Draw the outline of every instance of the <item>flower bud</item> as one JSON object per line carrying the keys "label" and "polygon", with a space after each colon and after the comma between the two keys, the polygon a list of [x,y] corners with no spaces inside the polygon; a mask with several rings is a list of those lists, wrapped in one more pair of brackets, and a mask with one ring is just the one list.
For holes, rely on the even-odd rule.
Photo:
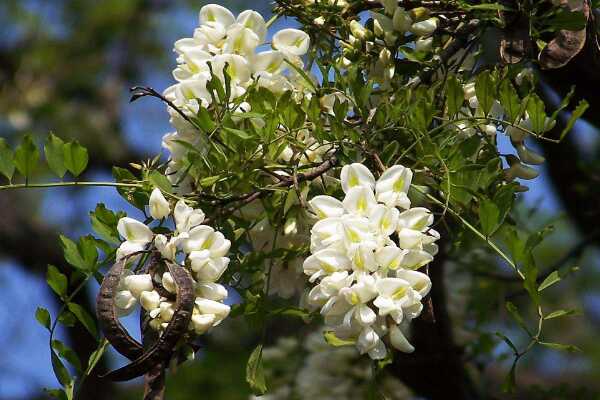
{"label": "flower bud", "polygon": [[435,18],[430,18],[420,22],[415,23],[411,26],[410,31],[418,36],[426,36],[432,34],[437,28],[439,24],[439,19]]}
{"label": "flower bud", "polygon": [[132,275],[125,277],[124,282],[129,291],[132,293],[135,298],[139,298],[142,292],[147,291],[152,291],[154,287],[153,288],[152,277],[148,274],[142,274],[140,275]]}
{"label": "flower bud", "polygon": [[354,20],[350,22],[350,30],[353,36],[360,40],[364,40],[365,39],[367,35],[367,31],[361,23],[356,20]]}
{"label": "flower bud", "polygon": [[430,10],[424,7],[417,7],[410,10],[409,14],[413,21],[421,21],[429,17],[430,13]]}
{"label": "flower bud", "polygon": [[172,318],[174,314],[175,309],[173,304],[174,303],[166,301],[162,301],[159,306],[160,310],[160,320],[163,322],[169,322]]}
{"label": "flower bud", "polygon": [[519,178],[527,180],[535,179],[539,174],[539,172],[532,168],[522,164],[516,156],[512,155],[508,155],[506,158],[508,163],[510,167],[504,171],[506,179],[510,181],[516,178]]}
{"label": "flower bud", "polygon": [[127,315],[132,312],[137,302],[135,298],[129,290],[122,290],[117,292],[114,298],[114,303],[118,310],[118,314],[121,316]]}
{"label": "flower bud", "polygon": [[160,303],[160,296],[157,291],[145,291],[141,293],[140,299],[140,303],[146,311],[150,311],[155,309],[159,307]]}
{"label": "flower bud", "polygon": [[176,293],[176,285],[174,280],[172,276],[169,272],[165,272],[162,276],[162,284],[165,289],[169,292],[172,293]]}
{"label": "flower bud", "polygon": [[407,353],[412,353],[415,349],[408,341],[400,329],[397,325],[392,325],[390,328],[390,341],[393,347],[402,352]]}
{"label": "flower bud", "polygon": [[486,126],[485,124],[484,130],[486,134],[486,135],[491,136],[497,135],[496,134],[497,129],[495,125],[491,124],[487,124]]}
{"label": "flower bud", "polygon": [[206,315],[198,314],[194,314],[191,319],[192,326],[196,334],[200,335],[205,333],[212,327],[216,317],[214,314],[204,314]]}
{"label": "flower bud", "polygon": [[528,149],[523,142],[517,144],[513,142],[513,145],[517,151],[518,155],[522,162],[528,164],[537,165],[541,164],[545,162],[545,158],[543,156],[536,153]]}
{"label": "flower bud", "polygon": [[150,212],[151,216],[155,219],[161,219],[167,217],[170,213],[170,207],[168,202],[163,195],[160,189],[156,188],[152,192],[150,196],[149,203]]}

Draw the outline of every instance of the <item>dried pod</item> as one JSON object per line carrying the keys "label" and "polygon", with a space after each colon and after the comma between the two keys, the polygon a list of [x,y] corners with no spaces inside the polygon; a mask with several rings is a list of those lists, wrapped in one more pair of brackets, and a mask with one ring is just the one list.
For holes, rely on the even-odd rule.
{"label": "dried pod", "polygon": [[97,298],[97,315],[101,329],[104,335],[111,344],[118,352],[132,360],[140,357],[143,353],[143,348],[141,344],[131,336],[120,323],[116,311],[114,303],[114,296],[117,288],[125,265],[125,261],[120,261],[113,265],[104,278]]}
{"label": "dried pod", "polygon": [[[586,41],[586,28],[576,31],[560,30],[554,40],[549,42],[547,46],[540,52],[539,59],[540,65],[542,69],[556,69],[564,66],[579,53],[584,48]],[[582,11],[587,21],[589,19],[590,9],[587,0],[576,1],[576,5],[571,1],[568,2],[564,0],[561,3],[571,11]]]}
{"label": "dried pod", "polygon": [[171,357],[174,349],[180,339],[187,331],[191,318],[195,298],[193,281],[188,271],[182,267],[171,262],[167,262],[167,266],[177,286],[177,294],[176,309],[172,318],[164,332],[156,342],[145,353],[130,364],[109,373],[103,376],[114,381],[124,381],[132,379],[145,374],[160,363],[166,365]]}

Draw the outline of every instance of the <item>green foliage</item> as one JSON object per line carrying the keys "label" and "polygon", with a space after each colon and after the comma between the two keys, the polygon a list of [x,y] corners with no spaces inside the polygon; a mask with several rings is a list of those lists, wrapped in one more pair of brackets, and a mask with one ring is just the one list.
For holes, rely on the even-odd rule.
{"label": "green foliage", "polygon": [[14,158],[14,163],[18,171],[24,176],[26,180],[29,179],[36,168],[39,157],[39,152],[35,144],[31,135],[25,135],[20,145],[16,148]]}
{"label": "green foliage", "polygon": [[262,345],[258,345],[252,352],[248,360],[246,374],[246,380],[255,395],[262,395],[266,393],[267,389],[264,373],[264,370],[262,358],[262,352],[263,348]]}

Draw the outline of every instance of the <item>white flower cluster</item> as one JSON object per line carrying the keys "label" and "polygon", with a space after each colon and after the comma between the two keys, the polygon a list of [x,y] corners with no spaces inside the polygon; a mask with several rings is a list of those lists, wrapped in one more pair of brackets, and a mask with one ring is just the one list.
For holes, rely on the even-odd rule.
{"label": "white flower cluster", "polygon": [[[406,329],[409,322],[420,314],[423,308],[421,300],[430,291],[431,283],[427,275],[416,270],[429,263],[437,252],[435,241],[439,239],[439,233],[432,229],[433,217],[430,211],[423,207],[410,208],[411,204],[407,194],[412,178],[412,170],[396,165],[386,170],[377,181],[368,168],[358,162],[343,167],[341,174],[341,185],[346,195],[343,201],[329,196],[316,196],[309,203],[319,220],[311,230],[311,256],[304,261],[303,268],[311,283],[318,282],[309,294],[309,303],[320,307],[326,324],[338,338],[355,341],[361,354],[368,353],[372,359],[383,359],[388,352],[382,338],[389,333],[391,344],[400,351],[409,352],[414,350],[400,329]],[[397,236],[397,242],[392,239]]]}
{"label": "white flower cluster", "polygon": [[[227,288],[217,283],[231,261],[226,256],[232,243],[220,232],[216,231],[211,227],[203,224],[205,216],[202,210],[190,207],[180,200],[175,206],[172,213],[176,229],[171,235],[156,234],[146,225],[132,218],[126,217],[119,219],[117,230],[125,240],[117,250],[117,262],[130,255],[129,261],[138,258],[134,253],[154,248],[161,254],[162,258],[174,262],[179,258],[184,260],[184,264],[190,269],[194,281],[196,297],[190,327],[196,334],[202,334],[218,324],[229,315],[230,307],[222,303],[228,296]],[[121,278],[115,298],[115,304],[120,315],[127,315],[134,311],[138,303],[148,312],[151,319],[150,326],[159,331],[164,330],[174,314],[174,302],[160,295],[155,288],[155,281],[171,294],[176,294],[176,286],[170,272],[159,272],[154,276],[148,274],[135,274],[127,268]],[[171,207],[159,189],[154,189],[150,197],[149,210],[152,217],[156,220],[163,220],[171,215]]]}
{"label": "white flower cluster", "polygon": [[342,43],[343,53],[339,60],[340,64],[345,67],[349,67],[359,57],[364,53],[363,46],[369,53],[375,50],[379,51],[379,56],[370,69],[370,77],[377,79],[380,83],[388,84],[395,74],[395,67],[396,61],[392,52],[399,44],[403,44],[408,41],[414,41],[414,48],[416,52],[428,53],[432,50],[433,42],[432,34],[436,31],[439,25],[439,18],[430,16],[430,12],[427,8],[419,7],[409,10],[399,7],[397,0],[379,0],[383,8],[382,12],[371,12],[373,19],[372,30],[355,19],[349,26],[351,33],[346,41]]}
{"label": "white flower cluster", "polygon": [[[178,83],[166,89],[164,95],[188,116],[196,116],[200,107],[209,108],[213,101],[213,96],[207,86],[214,74],[225,86],[225,72],[230,79],[231,106],[235,112],[250,112],[250,104],[243,102],[235,106],[234,101],[246,93],[249,86],[255,83],[276,93],[292,90],[297,86],[300,79],[295,71],[288,63],[304,68],[301,57],[307,53],[310,43],[310,38],[305,32],[295,29],[283,29],[273,35],[270,50],[256,51],[266,43],[267,35],[267,25],[263,17],[255,11],[247,10],[235,17],[227,8],[212,3],[201,8],[199,16],[200,26],[195,29],[193,37],[180,39],[174,44],[178,65],[172,74]],[[171,122],[177,131],[166,135],[163,139],[163,146],[171,152],[171,161],[167,175],[174,183],[180,179],[181,160],[187,152],[186,148],[176,142],[181,140],[201,148],[201,141],[205,139],[180,115],[176,111],[169,108]]]}

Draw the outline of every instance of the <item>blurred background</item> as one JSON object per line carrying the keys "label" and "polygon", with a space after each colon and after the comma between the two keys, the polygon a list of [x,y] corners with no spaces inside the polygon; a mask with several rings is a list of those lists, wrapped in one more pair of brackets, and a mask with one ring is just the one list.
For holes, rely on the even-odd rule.
{"label": "blurred background", "polygon": [[[145,84],[161,91],[172,83],[171,71],[175,64],[172,45],[176,39],[191,36],[203,1],[165,0],[0,0],[0,135],[13,145],[26,133],[33,133],[40,145],[49,131],[65,139],[76,138],[90,150],[90,165],[85,180],[111,180],[110,168],[159,154],[161,137],[170,130],[164,105],[149,98],[130,104],[128,87]],[[552,289],[557,308],[581,308],[583,316],[554,320],[550,330],[557,341],[578,345],[584,352],[570,355],[539,349],[520,368],[519,379],[531,384],[597,388],[600,368],[600,341],[596,340],[600,323],[600,264],[597,247],[600,242],[600,153],[597,128],[600,124],[600,77],[588,70],[587,54],[580,55],[565,69],[542,76],[549,105],[556,104],[572,83],[578,85],[577,96],[585,97],[591,104],[587,121],[580,122],[564,144],[539,147],[548,159],[539,178],[528,184],[533,188],[521,197],[517,219],[532,230],[552,221],[557,230],[539,251],[541,265],[557,267],[580,266],[578,273]],[[135,215],[135,211],[110,188],[34,190],[0,193],[0,368],[0,400],[45,399],[43,388],[58,385],[51,370],[47,332],[34,321],[35,307],[44,305],[55,316],[59,303],[45,283],[47,263],[65,267],[57,236],[61,232],[71,237],[91,232],[88,213],[99,202]],[[240,322],[231,322],[239,325],[234,338],[229,327],[220,328],[214,347],[218,352],[205,351],[195,362],[185,366],[169,382],[167,399],[203,398],[218,399],[248,399],[249,393],[244,381],[246,360],[256,338],[255,332]],[[503,315],[485,301],[507,294],[469,280],[465,266],[454,260],[458,278],[467,281],[449,296],[455,307],[472,307],[489,311],[485,329],[493,334],[495,330],[511,333]],[[91,377],[82,399],[130,398],[140,382],[115,385]],[[96,343],[82,328],[59,331],[59,335],[85,360]],[[235,13],[250,7],[270,18],[269,1],[218,1]],[[488,374],[500,385],[508,358]],[[113,354],[103,359],[101,369],[117,365],[123,361]],[[95,287],[77,301],[91,305],[95,294]],[[458,320],[457,337],[469,328],[469,321]],[[501,357],[507,350],[498,345],[491,354]],[[289,26],[294,22],[279,20],[274,28]],[[51,179],[40,174],[35,179],[41,181]],[[463,304],[468,293],[473,304]],[[507,153],[512,148],[504,142]]]}

